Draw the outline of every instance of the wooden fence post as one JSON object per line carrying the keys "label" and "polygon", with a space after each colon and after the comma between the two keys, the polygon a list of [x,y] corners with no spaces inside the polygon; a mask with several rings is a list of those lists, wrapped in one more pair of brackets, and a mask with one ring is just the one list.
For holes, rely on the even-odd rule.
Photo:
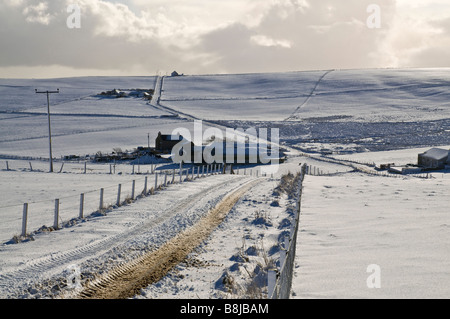
{"label": "wooden fence post", "polygon": [[87,163],[85,160],[84,165],[84,174],[86,174],[87,168]]}
{"label": "wooden fence post", "polygon": [[277,274],[276,270],[272,269],[271,268],[268,272],[268,299],[272,299],[275,291],[276,284],[277,278]]}
{"label": "wooden fence post", "polygon": [[134,200],[135,198],[135,182],[137,181],[133,180],[132,183],[132,192],[131,199]]}
{"label": "wooden fence post", "polygon": [[158,180],[158,174],[156,171],[155,176],[155,185],[154,190],[156,191],[157,190]]}
{"label": "wooden fence post", "polygon": [[286,257],[288,252],[287,251],[284,247],[280,249],[280,266],[282,270],[286,259]]}
{"label": "wooden fence post", "polygon": [[147,190],[148,178],[146,175],[144,183],[144,190],[143,192],[146,197],[147,193]]}
{"label": "wooden fence post", "polygon": [[119,184],[118,185],[118,189],[117,198],[116,205],[119,206],[120,206],[121,202],[120,203],[121,191],[121,186],[123,185]]}
{"label": "wooden fence post", "polygon": [[82,194],[84,193],[80,194],[80,202],[79,217],[80,219],[84,218],[84,194]]}
{"label": "wooden fence post", "polygon": [[27,225],[28,207],[28,203],[24,203],[23,207],[23,211],[22,228],[22,233],[21,235],[22,237],[26,237],[27,229]]}
{"label": "wooden fence post", "polygon": [[57,230],[58,228],[59,230],[59,199],[55,199],[55,204],[54,219],[54,223],[53,228]]}
{"label": "wooden fence post", "polygon": [[104,190],[102,187],[100,190],[100,197],[99,210],[102,210],[103,208],[103,200]]}
{"label": "wooden fence post", "polygon": [[[285,235],[285,239],[284,246],[287,252],[289,251],[290,241],[291,236],[295,233],[293,232],[291,232],[291,235]],[[296,227],[294,225],[294,231]]]}
{"label": "wooden fence post", "polygon": [[164,183],[164,187],[167,187],[167,171],[165,171]]}

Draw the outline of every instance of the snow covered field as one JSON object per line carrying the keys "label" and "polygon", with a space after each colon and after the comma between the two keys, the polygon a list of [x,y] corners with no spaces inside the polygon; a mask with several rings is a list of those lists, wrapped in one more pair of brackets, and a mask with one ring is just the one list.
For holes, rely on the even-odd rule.
{"label": "snow covered field", "polygon": [[[2,171],[2,182],[0,186],[0,193],[10,195],[2,199],[1,209],[2,215],[2,223],[0,227],[0,242],[6,242],[21,232],[23,204],[28,202],[28,228],[31,233],[44,225],[49,227],[53,225],[55,199],[59,199],[61,221],[66,222],[79,216],[80,194],[84,193],[84,211],[88,214],[95,212],[99,207],[100,189],[104,188],[103,199],[105,207],[116,203],[119,183],[122,188],[121,193],[122,201],[131,196],[133,179],[135,183],[135,191],[137,196],[144,189],[145,175],[148,179],[148,188],[153,187],[155,183],[155,174],[144,175],[132,174],[132,166],[128,164],[115,165],[116,174],[109,174],[110,168],[109,164],[87,164],[87,173],[83,175],[84,169],[84,163],[65,163],[62,173],[48,174],[48,163],[37,161],[26,162],[17,160],[18,161],[9,161],[10,171]],[[136,165],[135,172],[139,170],[143,173],[151,172],[151,165]],[[61,164],[55,163],[55,171],[58,171]],[[29,162],[32,166],[34,171],[30,171]],[[160,176],[159,185],[163,182]]]}
{"label": "snow covered field", "polygon": [[[197,222],[234,189],[257,179],[258,183],[243,195],[220,226],[196,249],[161,280],[141,290],[134,298],[223,298],[266,297],[267,267],[278,261],[281,235],[289,228],[293,200],[274,192],[283,174],[299,171],[302,162],[320,168],[328,176],[306,176],[292,298],[445,298],[449,292],[450,276],[446,273],[450,256],[446,248],[449,239],[448,190],[450,178],[446,172],[435,173],[431,179],[381,177],[357,173],[345,163],[332,163],[322,160],[320,155],[333,153],[333,158],[378,163],[396,162],[403,164],[416,162],[418,153],[435,146],[450,147],[450,74],[448,69],[422,69],[418,70],[343,70],[265,74],[218,75],[164,77],[161,82],[153,77],[116,78],[112,77],[97,77],[44,80],[18,80],[0,79],[0,242],[4,243],[20,233],[23,203],[30,202],[29,232],[53,223],[54,199],[61,198],[61,222],[77,217],[80,193],[87,192],[86,216],[98,209],[98,190],[104,187],[107,204],[115,203],[118,183],[123,184],[123,197],[129,196],[132,180],[136,180],[136,191],[142,191],[144,176],[148,177],[149,188],[154,184],[154,175],[132,175],[130,163],[122,163],[116,167],[116,174],[109,174],[110,164],[88,164],[88,174],[82,174],[84,163],[65,163],[62,173],[48,174],[48,139],[45,95],[33,93],[35,88],[40,90],[60,88],[62,93],[51,95],[53,157],[111,152],[113,148],[131,149],[147,145],[149,133],[151,147],[158,132],[169,133],[181,126],[193,131],[193,118],[205,120],[204,127],[280,128],[280,144],[292,153],[273,177],[242,175],[217,175],[170,186],[150,196],[111,210],[105,215],[94,215],[58,231],[36,233],[33,241],[0,245],[0,298],[54,298],[63,293],[73,297],[66,281],[74,264],[84,280],[92,279],[157,248]],[[152,89],[161,85],[160,104],[133,97],[116,99],[97,96],[101,92],[114,89]],[[381,270],[381,289],[367,288],[367,266],[378,264]],[[152,170],[148,165],[140,165],[140,174]],[[297,156],[298,151],[309,151],[313,157]],[[63,162],[57,161],[54,169],[58,171]]]}
{"label": "snow covered field", "polygon": [[[440,175],[430,181],[411,178],[395,179],[357,174],[347,174],[342,176],[326,177],[309,176],[305,179],[300,233],[298,238],[297,265],[293,287],[294,298],[448,298],[450,291],[448,270],[450,266],[450,257],[448,249],[450,238],[450,216],[448,212],[448,189],[450,185],[450,176]],[[369,288],[366,281],[373,271],[367,272],[369,265],[379,265],[381,288]]]}
{"label": "snow covered field", "polygon": [[446,119],[450,114],[448,103],[450,95],[448,69],[407,69],[405,70],[341,70],[269,74],[169,77],[164,80],[164,91],[161,98],[161,103],[208,120],[242,120],[281,121],[285,119],[296,120],[309,120],[322,119],[328,122],[335,117],[346,122],[381,122],[426,121]]}

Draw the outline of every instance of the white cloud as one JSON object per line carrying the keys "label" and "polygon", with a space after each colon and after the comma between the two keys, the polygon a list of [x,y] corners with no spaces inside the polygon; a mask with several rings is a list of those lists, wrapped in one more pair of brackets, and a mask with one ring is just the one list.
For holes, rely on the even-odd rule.
{"label": "white cloud", "polygon": [[3,4],[6,6],[15,7],[21,6],[23,4],[24,0],[3,0]]}
{"label": "white cloud", "polygon": [[[44,25],[48,25],[52,19],[52,15],[48,12],[48,3],[46,2],[41,2],[36,5],[32,5],[28,6],[23,9],[23,13],[26,18],[26,21],[32,23],[39,23]],[[22,2],[16,2],[11,4],[13,4],[13,6],[18,6],[22,4]]]}
{"label": "white cloud", "polygon": [[261,46],[270,47],[278,47],[289,48],[291,47],[291,43],[289,41],[285,40],[279,40],[273,39],[264,35],[255,35],[250,38],[251,42]]}
{"label": "white cloud", "polygon": [[[384,30],[374,30],[367,27],[366,22],[368,16],[366,8],[373,1],[365,0],[331,0],[298,1],[283,0],[273,2],[258,25],[250,27],[237,23],[228,27],[210,34],[204,38],[204,48],[209,52],[214,52],[218,66],[230,72],[258,72],[340,68],[361,68],[380,67],[379,43],[383,41],[388,29],[390,17],[387,13],[384,17],[385,25]],[[393,11],[394,1],[388,0],[383,0],[378,2],[385,12]]]}
{"label": "white cloud", "polygon": [[431,0],[427,1],[409,0],[397,0],[397,7],[387,35],[381,46],[380,52],[382,52],[385,59],[382,63],[391,67],[425,67],[450,66],[449,61],[445,52],[449,46],[450,40],[450,27],[445,25],[445,21],[450,21],[450,2],[446,0]]}
{"label": "white cloud", "polygon": [[273,0],[188,0],[154,0],[150,1],[146,0],[129,0],[136,8],[156,14],[162,11],[170,19],[187,25],[203,33],[238,22],[251,24],[256,22]]}

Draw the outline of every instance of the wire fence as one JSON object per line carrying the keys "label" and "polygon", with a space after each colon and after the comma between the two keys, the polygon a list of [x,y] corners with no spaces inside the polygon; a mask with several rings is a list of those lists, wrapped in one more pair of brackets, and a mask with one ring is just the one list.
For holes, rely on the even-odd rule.
{"label": "wire fence", "polygon": [[268,273],[268,299],[289,299],[292,284],[293,272],[295,265],[296,248],[298,229],[299,231],[301,208],[301,204],[303,181],[306,174],[306,165],[304,164],[301,169],[298,181],[298,194],[296,203],[296,207],[294,219],[289,235],[285,236],[284,246],[281,250],[280,257],[280,269],[271,269]]}
{"label": "wire fence", "polygon": [[[351,163],[348,165],[353,171],[375,176],[387,177],[392,178],[400,178],[411,177],[423,179],[429,179],[433,178],[433,175],[427,172],[423,173],[410,173],[406,171],[391,172],[387,170],[385,171],[379,171],[370,169],[363,166],[358,166]],[[312,165],[306,165],[306,174],[313,176],[332,176],[343,173],[339,171],[333,172],[324,169],[323,168]]]}
{"label": "wire fence", "polygon": [[6,205],[0,208],[1,215],[0,232],[0,243],[17,243],[28,238],[34,233],[41,231],[54,231],[69,226],[78,220],[85,219],[89,216],[95,216],[105,214],[107,210],[116,208],[126,203],[130,203],[141,197],[153,195],[157,190],[162,190],[172,184],[182,183],[204,177],[224,173],[223,167],[220,163],[199,166],[183,167],[156,171],[151,175],[131,175],[132,179],[113,185],[106,186],[99,189],[91,190],[75,195],[61,196],[55,199],[34,201],[15,205]]}
{"label": "wire fence", "polygon": [[[115,162],[106,164],[92,163],[84,160],[76,161],[64,161],[54,160],[54,173],[63,173],[98,174],[137,174],[154,173],[158,166],[165,166],[168,164],[163,162],[158,162],[147,164],[144,162],[140,163],[136,159],[136,163],[131,165],[127,163]],[[5,160],[0,162],[0,170],[4,171],[37,172],[49,172],[49,166],[48,161],[30,158],[26,159],[22,158],[17,160]]]}
{"label": "wire fence", "polygon": [[269,177],[273,178],[274,176],[274,171],[277,172],[277,168],[276,166],[274,170],[270,165],[266,167],[265,166],[261,166],[255,165],[256,166],[240,165],[231,165],[229,164],[224,167],[227,174],[240,175],[258,177]]}

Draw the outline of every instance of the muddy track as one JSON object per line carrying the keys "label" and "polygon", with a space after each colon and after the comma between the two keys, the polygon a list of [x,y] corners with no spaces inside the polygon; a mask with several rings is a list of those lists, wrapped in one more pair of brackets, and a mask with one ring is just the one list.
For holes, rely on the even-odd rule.
{"label": "muddy track", "polygon": [[147,254],[125,265],[121,266],[102,277],[87,283],[75,298],[88,299],[123,299],[130,298],[139,293],[140,289],[158,281],[168,273],[171,269],[184,260],[191,251],[202,243],[223,220],[236,203],[249,189],[255,185],[258,181],[251,181],[230,193],[214,208],[196,224],[178,235],[163,245],[157,250]]}

